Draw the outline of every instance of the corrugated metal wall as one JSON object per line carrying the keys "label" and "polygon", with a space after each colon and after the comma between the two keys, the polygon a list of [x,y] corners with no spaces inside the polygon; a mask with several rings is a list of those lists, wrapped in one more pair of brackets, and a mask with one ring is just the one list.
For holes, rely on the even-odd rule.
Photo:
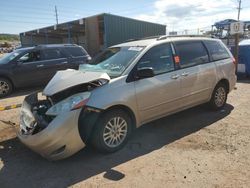
{"label": "corrugated metal wall", "polygon": [[21,43],[22,47],[28,47],[41,44],[58,44],[63,43],[63,42],[62,38],[56,37],[58,38],[54,37],[48,37],[46,40],[46,37],[45,37],[34,35],[33,36],[29,35],[27,36],[26,34],[25,36],[20,34],[19,36],[20,36]]}
{"label": "corrugated metal wall", "polygon": [[127,40],[132,39],[142,38],[152,36],[161,35],[165,35],[166,33],[166,26],[164,25],[156,24],[132,19],[113,15],[108,14],[104,14],[104,22],[105,32],[104,30],[105,43],[106,47],[121,43]]}
{"label": "corrugated metal wall", "polygon": [[[59,24],[58,28],[55,30],[53,26],[50,26],[46,28],[42,28],[35,30],[20,34],[21,42],[23,47],[36,45],[39,44],[52,44],[70,43],[68,42],[75,43],[81,45],[93,56],[97,54],[102,49],[110,46],[124,42],[130,39],[137,39],[152,36],[161,35],[165,35],[166,31],[166,26],[137,20],[119,16],[108,14],[101,14],[85,18],[86,21],[85,26],[85,33],[83,33],[82,28],[79,24],[75,21]],[[70,24],[75,27],[74,31],[67,29]],[[37,30],[41,31],[38,34]]]}

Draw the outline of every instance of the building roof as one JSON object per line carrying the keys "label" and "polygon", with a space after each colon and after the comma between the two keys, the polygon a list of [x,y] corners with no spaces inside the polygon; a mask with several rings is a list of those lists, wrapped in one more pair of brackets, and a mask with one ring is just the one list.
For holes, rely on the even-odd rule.
{"label": "building roof", "polygon": [[[101,13],[95,15],[82,18],[81,18],[74,20],[57,24],[51,25],[46,27],[34,29],[34,30],[27,31],[20,33],[20,35],[24,35],[35,34],[53,33],[55,30],[63,32],[67,32],[69,28],[74,31],[74,30],[77,31],[81,30],[84,25],[85,27],[85,22],[84,20],[88,18],[101,16],[108,15],[114,16],[116,17],[125,18],[131,20],[139,21],[140,22],[149,23],[157,25],[166,27],[166,26],[162,24],[145,21],[131,18],[125,17],[122,16],[105,13]],[[81,25],[80,23],[81,21]]]}

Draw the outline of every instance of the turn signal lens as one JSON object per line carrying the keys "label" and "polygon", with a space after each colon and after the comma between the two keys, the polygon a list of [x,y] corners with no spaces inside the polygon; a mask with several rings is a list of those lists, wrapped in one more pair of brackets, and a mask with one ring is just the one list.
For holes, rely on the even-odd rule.
{"label": "turn signal lens", "polygon": [[87,103],[89,99],[90,98],[86,99],[80,102],[71,109],[72,110],[74,110],[84,107]]}

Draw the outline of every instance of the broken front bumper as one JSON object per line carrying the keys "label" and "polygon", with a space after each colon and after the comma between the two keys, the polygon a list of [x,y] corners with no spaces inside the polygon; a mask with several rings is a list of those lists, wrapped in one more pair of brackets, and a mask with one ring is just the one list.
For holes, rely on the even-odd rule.
{"label": "broken front bumper", "polygon": [[[79,133],[78,125],[78,121],[81,109],[77,109],[79,110],[70,111],[66,113],[61,114],[57,116],[48,124],[46,128],[37,133],[27,133],[22,130],[26,128],[29,129],[30,125],[27,124],[27,121],[25,121],[25,115],[21,115],[20,124],[20,129],[17,134],[22,143],[23,143],[31,149],[46,158],[50,160],[57,160],[65,158],[70,156],[82,149],[85,145],[82,140]],[[32,106],[33,102],[37,101],[37,95],[33,94],[25,98],[22,107],[21,111],[25,111],[27,113],[32,114]]]}

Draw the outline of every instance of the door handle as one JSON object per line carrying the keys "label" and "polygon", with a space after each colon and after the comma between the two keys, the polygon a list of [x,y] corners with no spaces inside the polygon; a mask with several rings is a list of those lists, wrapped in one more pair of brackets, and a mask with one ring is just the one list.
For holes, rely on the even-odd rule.
{"label": "door handle", "polygon": [[41,67],[44,67],[44,65],[42,64],[36,66],[37,68]]}
{"label": "door handle", "polygon": [[66,61],[64,62],[60,63],[62,64],[67,64],[69,62]]}
{"label": "door handle", "polygon": [[177,79],[181,76],[177,74],[174,75],[173,74],[171,78],[173,79]]}
{"label": "door handle", "polygon": [[184,72],[180,75],[183,76],[188,76],[190,74],[188,72]]}

